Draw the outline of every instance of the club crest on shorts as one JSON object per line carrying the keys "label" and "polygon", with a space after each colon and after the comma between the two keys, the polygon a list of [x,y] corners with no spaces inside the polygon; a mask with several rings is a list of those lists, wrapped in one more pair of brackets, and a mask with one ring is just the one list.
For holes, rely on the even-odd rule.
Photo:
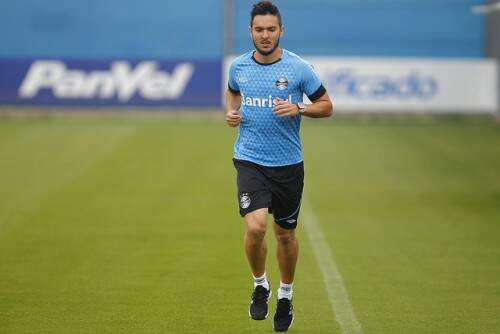
{"label": "club crest on shorts", "polygon": [[275,84],[278,90],[283,90],[287,89],[288,85],[288,81],[285,75],[280,75]]}
{"label": "club crest on shorts", "polygon": [[251,200],[248,193],[243,193],[241,194],[240,195],[240,207],[243,209],[245,209],[249,207],[251,203]]}

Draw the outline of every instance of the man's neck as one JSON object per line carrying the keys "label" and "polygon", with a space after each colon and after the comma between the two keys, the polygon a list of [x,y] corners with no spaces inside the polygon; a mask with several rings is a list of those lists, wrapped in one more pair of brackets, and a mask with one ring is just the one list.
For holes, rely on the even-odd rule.
{"label": "man's neck", "polygon": [[282,48],[278,46],[271,54],[267,55],[263,55],[258,51],[256,50],[253,55],[253,56],[257,62],[264,64],[268,64],[273,63],[277,61],[281,58],[282,54]]}

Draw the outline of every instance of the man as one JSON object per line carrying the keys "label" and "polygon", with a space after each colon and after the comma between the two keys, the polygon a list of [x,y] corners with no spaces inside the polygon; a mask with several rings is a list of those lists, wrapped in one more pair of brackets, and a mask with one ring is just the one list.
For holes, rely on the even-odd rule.
{"label": "man", "polygon": [[[250,31],[255,49],[235,59],[231,65],[226,100],[227,109],[226,120],[230,127],[240,126],[233,159],[237,174],[238,195],[240,211],[246,225],[244,241],[245,251],[254,279],[254,289],[249,310],[250,317],[255,320],[267,319],[268,312],[268,301],[271,294],[265,266],[267,250],[265,239],[268,213],[272,213],[274,217],[274,229],[277,242],[277,257],[281,280],[277,295],[278,301],[273,323],[275,331],[287,331],[293,321],[292,290],[298,253],[298,243],[295,234],[302,196],[304,174],[299,129],[302,116],[317,118],[330,116],[333,111],[332,103],[325,89],[309,64],[296,55],[280,47],[279,42],[283,29],[279,9],[269,1],[263,1],[254,5],[251,14]],[[302,99],[304,92],[313,104],[304,104]]]}

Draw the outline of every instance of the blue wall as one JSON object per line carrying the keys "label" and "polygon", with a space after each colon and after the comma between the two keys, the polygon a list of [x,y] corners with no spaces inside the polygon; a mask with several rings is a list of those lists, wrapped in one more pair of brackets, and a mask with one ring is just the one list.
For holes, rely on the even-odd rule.
{"label": "blue wall", "polygon": [[[124,0],[90,0],[82,1],[60,0],[14,0],[0,2],[0,57],[125,58],[153,58],[170,59],[174,58],[211,59],[220,58],[223,54],[223,0],[183,1],[153,0],[132,1]],[[286,31],[282,44],[287,48],[301,54],[380,56],[484,57],[484,43],[483,18],[470,13],[470,6],[484,2],[480,0],[361,0],[276,0],[282,11]],[[248,32],[250,6],[258,0],[235,0],[235,53],[242,53],[253,47]]]}
{"label": "blue wall", "polygon": [[48,57],[83,58],[185,58],[219,58],[223,51],[223,2],[216,0],[195,1],[191,0],[174,1],[162,0],[143,0],[139,1],[119,0],[87,0],[83,1],[61,0],[13,0],[0,2],[0,57]]}
{"label": "blue wall", "polygon": [[[435,57],[483,57],[485,53],[484,18],[471,13],[471,6],[484,3],[480,0],[342,0],[328,1],[312,0],[308,1],[296,0],[274,0],[280,9],[285,27],[285,35],[282,42],[285,47],[302,54],[322,54],[346,56],[387,56],[410,57],[414,56]],[[236,47],[238,54],[253,47],[248,32],[250,6],[256,1],[238,0],[236,9],[238,21]]]}

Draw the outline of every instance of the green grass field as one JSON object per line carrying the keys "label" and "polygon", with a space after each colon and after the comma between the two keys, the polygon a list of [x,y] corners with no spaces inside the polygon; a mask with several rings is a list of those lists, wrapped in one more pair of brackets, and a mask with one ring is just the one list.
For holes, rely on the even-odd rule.
{"label": "green grass field", "polygon": [[[225,126],[221,119],[135,119],[90,117],[0,120],[0,333],[272,333],[272,317],[262,322],[251,321],[246,314],[252,283],[242,246],[243,225],[237,211],[235,173],[231,160],[235,131]],[[355,314],[365,333],[500,333],[500,126],[487,119],[385,119],[371,120],[335,118],[331,120],[306,120],[303,124],[307,204],[316,217],[339,270]],[[301,249],[294,294],[296,319],[290,333],[341,333],[343,327],[336,321],[320,270],[303,226],[298,227]],[[274,290],[279,281],[275,260],[273,235],[269,233],[269,274]]]}

